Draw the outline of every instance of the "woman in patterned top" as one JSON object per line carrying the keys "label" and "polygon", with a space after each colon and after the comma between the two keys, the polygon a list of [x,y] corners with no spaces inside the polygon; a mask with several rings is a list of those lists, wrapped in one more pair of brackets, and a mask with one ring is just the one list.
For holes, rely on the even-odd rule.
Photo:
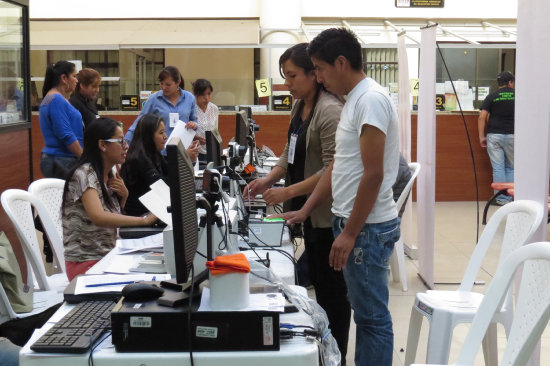
{"label": "woman in patterned top", "polygon": [[196,101],[195,113],[197,117],[197,122],[198,126],[197,131],[197,135],[201,144],[199,159],[201,161],[206,161],[205,131],[210,131],[218,128],[218,107],[210,101],[213,88],[210,82],[205,79],[197,79],[192,85]]}
{"label": "woman in patterned top", "polygon": [[112,169],[114,165],[124,163],[128,147],[122,131],[117,122],[109,118],[100,118],[88,125],[84,135],[84,145],[83,152],[76,166],[71,172],[64,188],[62,212],[63,236],[67,274],[70,280],[79,274],[84,273],[110,251],[115,245],[118,227],[131,226],[151,226],[157,219],[154,215],[134,217],[121,214],[121,210],[124,206],[128,195],[128,191],[118,172],[113,176]]}

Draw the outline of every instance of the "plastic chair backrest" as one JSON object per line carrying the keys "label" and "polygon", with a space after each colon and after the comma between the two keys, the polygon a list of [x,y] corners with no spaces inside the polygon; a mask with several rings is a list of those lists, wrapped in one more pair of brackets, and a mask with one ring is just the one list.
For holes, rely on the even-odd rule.
{"label": "plastic chair backrest", "polygon": [[27,283],[30,287],[34,287],[33,274],[36,278],[38,288],[42,290],[53,290],[48,282],[44,264],[42,257],[34,223],[31,206],[42,205],[33,195],[26,191],[18,189],[8,189],[1,194],[1,203],[6,213],[10,219],[16,230],[17,235],[22,246],[27,264],[28,273],[27,276]]}
{"label": "plastic chair backrest", "polygon": [[411,177],[407,183],[407,184],[401,193],[396,203],[397,208],[397,212],[399,212],[400,211],[402,206],[406,203],[406,200],[411,190],[415,180],[419,173],[421,167],[420,163],[414,162],[412,162],[408,164],[410,170],[412,174]]}
{"label": "plastic chair backrest", "polygon": [[514,318],[501,364],[515,366],[526,365],[550,317],[550,242],[540,242],[526,245],[512,252],[498,269],[478,309],[455,365],[472,365],[487,329],[495,313],[498,309],[512,282],[515,273],[519,266],[523,264],[522,278],[520,286]]}
{"label": "plastic chair backrest", "polygon": [[509,253],[525,244],[530,239],[541,223],[544,213],[543,207],[538,202],[527,200],[519,200],[507,204],[501,207],[493,214],[485,228],[472,254],[458,290],[467,292],[471,291],[476,277],[478,273],[484,258],[502,221],[506,218],[506,223],[499,260],[497,268],[500,268],[502,261]]}
{"label": "plastic chair backrest", "polygon": [[27,190],[38,199],[43,204],[36,207],[39,216],[42,222],[45,232],[49,239],[53,251],[55,263],[59,265],[62,271],[66,271],[65,267],[63,239],[62,216],[61,212],[63,193],[65,181],[61,179],[51,178],[45,178],[34,181]]}

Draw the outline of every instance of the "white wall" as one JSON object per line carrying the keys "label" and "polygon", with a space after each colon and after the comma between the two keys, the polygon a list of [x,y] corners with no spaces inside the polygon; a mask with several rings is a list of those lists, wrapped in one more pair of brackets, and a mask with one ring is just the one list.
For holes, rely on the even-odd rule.
{"label": "white wall", "polygon": [[[130,18],[198,18],[205,17],[216,18],[220,17],[229,18],[235,18],[260,17],[261,1],[278,1],[276,0],[214,0],[196,1],[174,0],[157,0],[153,2],[149,0],[116,0],[116,4],[111,0],[30,0],[30,15],[32,19],[47,18],[78,18],[82,19],[115,18],[125,19]],[[518,0],[445,0],[445,7],[441,9],[409,9],[395,8],[395,0],[340,0],[336,2],[332,0],[302,0],[302,17],[395,18],[472,18],[476,19],[493,18],[517,18]],[[296,1],[297,7],[301,3]]]}

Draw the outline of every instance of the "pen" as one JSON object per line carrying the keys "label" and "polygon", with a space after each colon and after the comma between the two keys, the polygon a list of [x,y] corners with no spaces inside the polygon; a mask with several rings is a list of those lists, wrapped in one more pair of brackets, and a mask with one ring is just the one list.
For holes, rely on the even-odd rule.
{"label": "pen", "polygon": [[121,285],[130,284],[136,282],[134,281],[122,281],[124,282],[120,282],[102,283],[92,284],[88,284],[84,287],[97,287],[106,286]]}

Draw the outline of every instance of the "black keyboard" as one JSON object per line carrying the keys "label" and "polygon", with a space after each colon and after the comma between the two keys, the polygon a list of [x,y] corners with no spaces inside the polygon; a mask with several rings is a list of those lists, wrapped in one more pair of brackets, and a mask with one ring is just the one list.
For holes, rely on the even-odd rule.
{"label": "black keyboard", "polygon": [[110,322],[111,310],[117,304],[112,301],[87,301],[78,304],[58,322],[35,342],[31,347],[32,350],[37,352],[74,353],[84,353],[90,350],[94,344],[106,331],[110,329]]}

